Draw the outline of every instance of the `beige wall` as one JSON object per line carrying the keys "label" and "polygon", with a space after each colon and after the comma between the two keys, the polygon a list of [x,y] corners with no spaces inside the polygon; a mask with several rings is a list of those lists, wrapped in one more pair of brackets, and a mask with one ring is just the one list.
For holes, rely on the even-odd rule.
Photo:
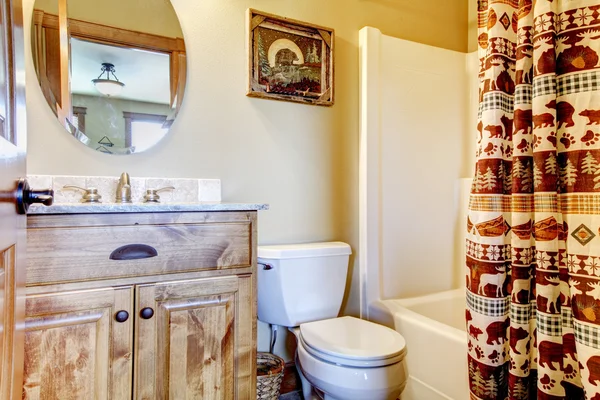
{"label": "beige wall", "polygon": [[[139,155],[109,156],[86,148],[61,130],[37,86],[32,64],[28,60],[27,91],[29,135],[28,172],[34,174],[118,175],[125,170],[135,177],[218,178],[222,180],[223,201],[268,202],[272,209],[259,213],[259,244],[335,240],[347,241],[356,252],[358,241],[358,30],[366,25],[377,27],[385,34],[463,52],[467,50],[467,3],[463,0],[404,1],[390,0],[301,0],[292,1],[270,0],[172,0],[181,22],[188,54],[188,84],[183,107],[168,136],[159,146]],[[321,107],[249,98],[245,96],[246,80],[246,11],[248,7],[335,28],[336,97],[334,107]],[[353,265],[349,278],[345,313],[358,314],[358,266]],[[24,0],[26,22],[30,20],[34,0]]]}

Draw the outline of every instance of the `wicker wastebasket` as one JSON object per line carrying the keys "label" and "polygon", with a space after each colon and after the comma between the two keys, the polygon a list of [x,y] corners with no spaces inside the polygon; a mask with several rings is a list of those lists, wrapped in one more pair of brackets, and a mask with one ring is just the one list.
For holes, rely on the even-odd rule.
{"label": "wicker wastebasket", "polygon": [[257,352],[257,400],[277,400],[279,396],[281,383],[283,378],[285,364],[283,359],[273,354],[264,352]]}

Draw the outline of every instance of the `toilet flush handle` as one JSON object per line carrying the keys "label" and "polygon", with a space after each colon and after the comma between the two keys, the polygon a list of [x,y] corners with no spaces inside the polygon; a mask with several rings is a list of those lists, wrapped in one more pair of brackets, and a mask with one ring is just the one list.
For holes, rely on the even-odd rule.
{"label": "toilet flush handle", "polygon": [[273,269],[273,266],[271,264],[261,263],[257,263],[263,267],[263,270],[269,270]]}

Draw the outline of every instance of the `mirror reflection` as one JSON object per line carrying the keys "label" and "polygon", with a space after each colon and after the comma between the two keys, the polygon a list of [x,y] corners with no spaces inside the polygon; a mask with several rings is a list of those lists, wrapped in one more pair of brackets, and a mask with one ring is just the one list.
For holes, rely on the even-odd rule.
{"label": "mirror reflection", "polygon": [[144,151],[159,142],[167,133],[181,106],[185,84],[186,64],[183,36],[175,12],[168,0],[105,0],[99,3],[86,0],[35,0],[32,29],[32,43],[33,57],[39,83],[47,102],[67,132],[88,146],[104,153],[127,154]]}

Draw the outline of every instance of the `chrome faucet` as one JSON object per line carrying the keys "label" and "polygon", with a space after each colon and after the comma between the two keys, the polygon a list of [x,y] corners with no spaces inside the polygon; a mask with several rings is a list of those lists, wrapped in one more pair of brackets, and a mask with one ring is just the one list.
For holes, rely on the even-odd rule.
{"label": "chrome faucet", "polygon": [[115,201],[117,203],[131,203],[131,189],[130,178],[127,172],[123,172],[120,177],[117,187]]}

